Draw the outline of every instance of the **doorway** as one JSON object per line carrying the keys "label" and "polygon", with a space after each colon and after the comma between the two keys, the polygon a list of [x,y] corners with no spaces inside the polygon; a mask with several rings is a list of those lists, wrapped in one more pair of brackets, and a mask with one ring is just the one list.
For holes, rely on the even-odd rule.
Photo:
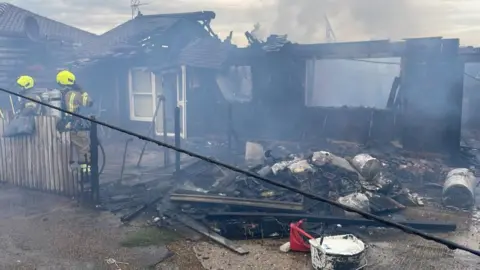
{"label": "doorway", "polygon": [[[156,135],[160,136],[164,136],[164,120],[166,123],[166,135],[172,137],[175,135],[175,109],[178,105],[180,109],[180,135],[182,138],[186,138],[186,89],[185,68],[184,66],[179,70],[177,69],[167,70],[160,73],[155,76],[155,90],[157,98],[163,95],[166,99],[159,106],[155,120],[155,127]],[[165,111],[165,118],[163,114]]]}

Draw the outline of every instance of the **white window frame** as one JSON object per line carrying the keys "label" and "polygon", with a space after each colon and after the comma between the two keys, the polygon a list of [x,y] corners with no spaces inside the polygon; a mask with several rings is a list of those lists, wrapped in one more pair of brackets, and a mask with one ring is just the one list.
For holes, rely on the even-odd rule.
{"label": "white window frame", "polygon": [[306,66],[305,72],[305,80],[304,87],[305,85],[304,94],[304,99],[305,97],[304,105],[307,107],[314,107],[312,104],[312,99],[314,90],[315,82],[315,77],[316,61],[317,61],[316,57],[312,57],[314,58],[307,59],[305,62],[305,68]]}
{"label": "white window frame", "polygon": [[[130,116],[130,120],[134,121],[151,122],[155,112],[156,105],[155,74],[152,72],[150,72],[150,79],[151,93],[135,93],[133,90],[133,77],[132,73],[136,70],[147,71],[149,70],[145,67],[137,67],[129,69],[128,74],[129,104]],[[152,116],[148,117],[141,117],[135,115],[134,100],[134,96],[151,96],[152,100]]]}

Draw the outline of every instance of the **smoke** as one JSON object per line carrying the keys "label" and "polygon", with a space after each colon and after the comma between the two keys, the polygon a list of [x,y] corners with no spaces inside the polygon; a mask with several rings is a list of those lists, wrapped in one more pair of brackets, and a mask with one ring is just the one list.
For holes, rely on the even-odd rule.
{"label": "smoke", "polygon": [[271,12],[276,12],[274,19],[269,22],[262,22],[262,32],[281,34],[288,34],[290,39],[296,42],[314,42],[325,41],[325,14],[329,19],[333,29],[339,41],[346,41],[372,39],[398,39],[423,36],[438,36],[445,32],[450,23],[448,19],[449,5],[443,0],[325,0],[275,0],[274,7]]}

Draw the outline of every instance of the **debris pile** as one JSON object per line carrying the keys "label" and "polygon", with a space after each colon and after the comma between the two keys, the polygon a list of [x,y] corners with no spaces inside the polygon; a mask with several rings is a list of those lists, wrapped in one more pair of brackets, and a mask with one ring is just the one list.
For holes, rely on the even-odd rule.
{"label": "debris pile", "polygon": [[[111,193],[110,197],[122,201],[122,221],[127,222],[148,209],[155,209],[154,222],[160,226],[172,226],[178,229],[180,225],[196,232],[240,254],[245,254],[249,252],[228,239],[243,239],[292,237],[290,225],[303,219],[304,230],[315,239],[330,235],[346,235],[358,233],[358,227],[384,227],[385,225],[301,195],[245,175],[230,171],[208,162],[200,160],[194,160],[170,176],[169,181],[157,182],[148,179],[141,184],[123,188],[129,193],[122,195]],[[244,169],[282,184],[294,187],[363,211],[379,215],[386,215],[411,207],[423,206],[424,202],[420,196],[406,188],[415,179],[432,174],[428,182],[439,183],[448,170],[432,161],[418,162],[395,154],[385,155],[370,154],[364,152],[351,153],[351,157],[343,157],[328,151],[305,151],[299,154],[293,154],[284,149],[275,155],[272,151],[266,151],[252,144],[247,144]],[[447,223],[402,220],[401,224],[425,231],[451,231],[456,229],[456,225]],[[465,193],[469,189],[452,189],[444,199],[452,201],[450,197],[458,197],[457,193]],[[436,175],[432,168],[439,168]],[[307,240],[304,247],[310,247]]]}
{"label": "debris pile", "polygon": [[[280,183],[298,188],[361,210],[374,213],[389,213],[405,209],[404,205],[395,198],[409,203],[409,206],[422,204],[421,200],[402,186],[400,182],[386,170],[383,163],[367,154],[359,154],[350,160],[335,155],[326,151],[319,151],[304,155],[288,155],[284,158],[277,158],[272,156],[270,151],[266,151],[264,162],[250,168],[251,171]],[[202,214],[206,212],[219,211],[229,212],[233,209],[254,211],[265,210],[281,210],[323,215],[340,214],[337,210],[324,204],[305,198],[298,194],[261,182],[256,179],[223,170],[213,165],[209,165],[202,161],[198,161],[205,169],[210,167],[209,174],[189,171],[185,184],[181,185],[170,197],[172,202],[177,202],[183,212]]]}

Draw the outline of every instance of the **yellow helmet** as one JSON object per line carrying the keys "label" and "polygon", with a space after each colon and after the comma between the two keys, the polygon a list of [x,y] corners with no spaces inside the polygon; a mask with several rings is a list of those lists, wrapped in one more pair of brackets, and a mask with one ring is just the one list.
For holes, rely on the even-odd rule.
{"label": "yellow helmet", "polygon": [[76,79],[74,74],[67,70],[62,70],[64,71],[61,71],[57,74],[56,79],[57,83],[63,86],[70,86],[75,84],[75,81]]}
{"label": "yellow helmet", "polygon": [[29,89],[34,87],[34,80],[31,76],[23,75],[19,77],[18,77],[16,82],[19,87],[25,90]]}

